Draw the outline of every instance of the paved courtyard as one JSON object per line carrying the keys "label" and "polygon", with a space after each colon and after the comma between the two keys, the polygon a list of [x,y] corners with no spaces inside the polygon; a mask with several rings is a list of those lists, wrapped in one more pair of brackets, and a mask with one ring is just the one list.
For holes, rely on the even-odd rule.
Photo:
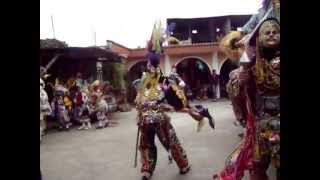
{"label": "paved courtyard", "polygon": [[[140,164],[139,160],[137,168],[133,168],[134,160],[135,146],[137,129],[136,122],[136,110],[132,108],[132,111],[124,113],[115,113],[112,118],[119,123],[116,126],[99,130],[93,129],[85,131],[81,131],[74,129],[68,132],[51,131],[43,137],[43,140],[40,146],[40,163],[44,180],[140,180],[140,173],[139,175]],[[210,180],[213,174],[218,172],[224,167],[225,159],[233,149],[239,143],[240,139],[237,134],[241,131],[239,128],[233,125],[234,119],[231,105],[229,101],[214,102],[208,101],[199,103],[208,107],[216,120],[216,128],[213,132],[207,123],[199,133],[196,132],[196,122],[187,114],[173,112],[168,114],[170,115],[177,134],[187,154],[192,167],[190,172],[185,175],[180,175],[176,163],[168,164],[168,157],[166,152],[157,139],[156,141],[158,148],[158,163],[152,180]],[[271,179],[275,179],[273,171],[270,167]]]}

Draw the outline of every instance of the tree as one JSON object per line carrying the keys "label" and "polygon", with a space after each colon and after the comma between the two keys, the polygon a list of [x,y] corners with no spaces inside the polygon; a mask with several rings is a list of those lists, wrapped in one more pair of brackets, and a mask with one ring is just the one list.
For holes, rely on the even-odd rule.
{"label": "tree", "polygon": [[122,89],[126,88],[125,87],[124,74],[124,65],[121,63],[115,63],[114,66],[116,74],[114,77],[116,81],[117,80],[118,80],[118,84],[117,82],[119,88]]}
{"label": "tree", "polygon": [[55,39],[43,39],[45,40],[40,39],[40,49],[51,48],[64,48],[68,47],[68,44],[66,42]]}

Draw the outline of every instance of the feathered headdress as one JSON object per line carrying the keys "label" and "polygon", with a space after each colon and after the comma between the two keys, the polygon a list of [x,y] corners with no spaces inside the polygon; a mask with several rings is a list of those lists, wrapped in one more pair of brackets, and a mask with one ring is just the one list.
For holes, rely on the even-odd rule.
{"label": "feathered headdress", "polygon": [[159,22],[155,22],[150,39],[147,43],[147,47],[148,53],[147,52],[146,58],[148,62],[155,67],[159,67],[158,66],[160,62],[160,56],[163,51],[162,48],[163,39],[162,35],[163,30],[162,26],[161,21],[157,21]]}
{"label": "feathered headdress", "polygon": [[[158,84],[161,76],[161,72],[159,64],[160,64],[160,59],[162,52],[163,54],[162,44],[164,40],[164,36],[163,38],[164,32],[161,22],[157,20],[154,24],[150,40],[147,41],[147,48],[148,52],[145,56],[145,61],[147,61],[147,71],[143,73],[143,74],[140,80],[135,82],[134,85],[137,89],[138,91],[137,98],[142,97],[142,93],[144,95],[148,94],[148,97],[152,99],[156,98],[159,94]],[[150,93],[144,93],[148,91]]]}
{"label": "feathered headdress", "polygon": [[240,32],[236,31],[233,31],[228,34],[220,41],[219,46],[219,50],[225,54],[229,59],[234,60],[239,60],[244,50],[244,48],[242,47],[238,47],[234,44],[242,38],[242,36]]}

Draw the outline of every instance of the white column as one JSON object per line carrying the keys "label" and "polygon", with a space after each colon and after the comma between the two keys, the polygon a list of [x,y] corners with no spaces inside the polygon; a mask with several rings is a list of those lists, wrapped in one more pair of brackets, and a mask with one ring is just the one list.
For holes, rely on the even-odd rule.
{"label": "white column", "polygon": [[[212,60],[212,69],[215,69],[218,76],[220,73],[220,69],[219,64],[218,55],[217,51],[213,53]],[[216,88],[216,97],[219,98],[220,98],[220,85],[218,82],[218,86]]]}
{"label": "white column", "polygon": [[216,71],[216,73],[218,73],[218,69],[219,65],[217,52],[214,52],[212,58],[212,69],[215,69]]}
{"label": "white column", "polygon": [[220,85],[219,82],[216,88],[216,94],[218,100],[220,97]]}
{"label": "white column", "polygon": [[165,55],[164,58],[164,73],[167,77],[170,73],[171,71],[171,66],[170,57],[167,55]]}
{"label": "white column", "polygon": [[229,18],[227,18],[224,25],[224,30],[227,35],[231,30],[231,19]]}

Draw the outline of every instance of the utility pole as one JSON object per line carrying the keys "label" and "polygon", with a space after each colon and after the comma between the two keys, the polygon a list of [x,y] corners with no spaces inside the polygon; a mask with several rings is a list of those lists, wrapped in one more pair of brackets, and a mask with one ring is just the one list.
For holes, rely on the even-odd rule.
{"label": "utility pole", "polygon": [[96,31],[94,29],[94,45],[97,46],[96,39]]}
{"label": "utility pole", "polygon": [[94,26],[91,27],[91,34],[92,32],[91,36],[93,41],[93,46],[96,46],[97,45],[96,38],[96,30]]}
{"label": "utility pole", "polygon": [[51,18],[52,28],[53,34],[53,38],[56,39],[55,34],[54,27],[53,16],[51,14]]}

